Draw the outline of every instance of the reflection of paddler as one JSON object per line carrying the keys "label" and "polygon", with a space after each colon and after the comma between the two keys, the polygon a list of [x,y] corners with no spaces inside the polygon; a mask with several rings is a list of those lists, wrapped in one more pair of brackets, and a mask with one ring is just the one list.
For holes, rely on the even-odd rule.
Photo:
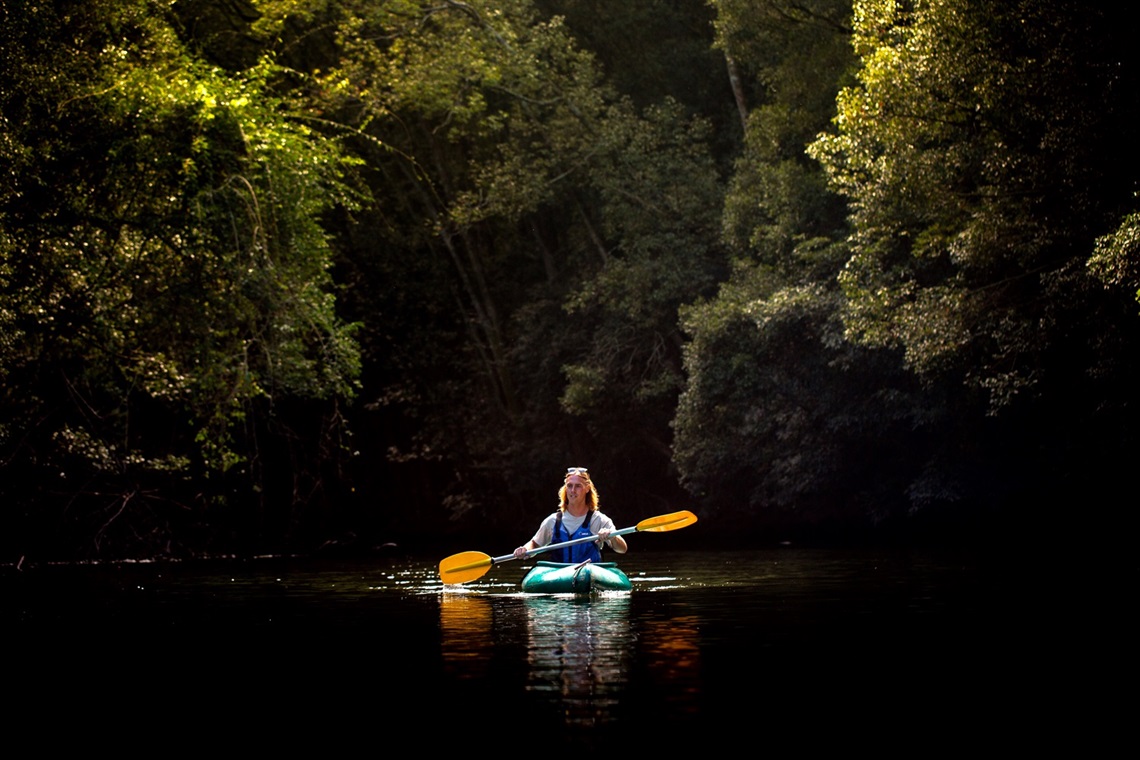
{"label": "reflection of paddler", "polygon": [[493,613],[490,601],[480,595],[445,593],[440,596],[440,624],[442,635],[441,650],[445,664],[450,668],[454,668],[458,676],[477,678],[486,673],[490,660]]}
{"label": "reflection of paddler", "polygon": [[577,725],[597,725],[615,719],[611,712],[628,681],[628,660],[632,646],[632,636],[628,618],[629,594],[572,599],[548,597],[527,597],[528,659],[530,663],[527,690],[534,692],[553,692],[565,723]]}

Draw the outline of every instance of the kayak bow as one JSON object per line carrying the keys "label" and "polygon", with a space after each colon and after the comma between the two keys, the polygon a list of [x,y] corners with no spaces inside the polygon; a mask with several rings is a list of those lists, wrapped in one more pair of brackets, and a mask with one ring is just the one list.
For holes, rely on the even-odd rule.
{"label": "kayak bow", "polygon": [[598,591],[628,591],[633,587],[629,579],[613,562],[596,563],[588,561],[576,564],[539,561],[526,575],[521,584],[521,591],[529,593],[565,593],[586,594]]}

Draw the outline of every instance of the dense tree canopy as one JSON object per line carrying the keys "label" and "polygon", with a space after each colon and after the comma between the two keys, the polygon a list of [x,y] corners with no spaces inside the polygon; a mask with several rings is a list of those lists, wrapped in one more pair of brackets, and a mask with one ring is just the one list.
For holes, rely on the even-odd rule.
{"label": "dense tree canopy", "polygon": [[589,466],[619,524],[684,506],[701,512],[707,531],[742,536],[843,536],[1009,514],[1054,521],[1063,495],[1112,492],[1135,456],[1140,284],[1136,156],[1130,145],[1137,100],[1136,59],[1121,16],[1098,3],[977,0],[628,0],[164,0],[16,3],[0,7],[0,382],[3,553],[10,558],[310,550],[325,542],[442,541],[448,532],[527,533],[551,505],[566,465]]}
{"label": "dense tree canopy", "polygon": [[1131,449],[1138,329],[1131,292],[1095,278],[1096,252],[1111,250],[1104,236],[1126,229],[1135,207],[1137,161],[1130,147],[1136,112],[1136,57],[1119,15],[1091,3],[986,2],[916,3],[861,2],[852,40],[863,61],[858,83],[840,93],[836,134],[821,137],[810,150],[824,162],[836,187],[852,200],[852,255],[840,278],[848,303],[845,316],[848,335],[866,345],[901,348],[907,365],[929,383],[961,396],[957,416],[976,416],[982,407],[994,423],[958,445],[977,449],[977,438],[995,437],[1009,453],[997,457],[1001,472],[974,486],[976,492],[1002,481],[1042,494],[1056,488],[1111,492],[1124,476],[1120,453]]}
{"label": "dense tree canopy", "polygon": [[[565,461],[588,459],[595,467],[628,468],[633,482],[651,479],[650,499],[676,495],[676,486],[662,488],[670,462],[669,421],[682,380],[676,308],[687,299],[712,287],[725,263],[716,233],[721,193],[708,124],[666,92],[642,106],[607,82],[594,56],[578,46],[562,17],[541,15],[529,1],[505,3],[345,3],[337,6],[337,63],[313,74],[312,107],[357,130],[375,203],[355,216],[343,265],[358,282],[346,299],[363,323],[376,377],[367,399],[410,422],[411,436],[389,444],[403,461],[440,459],[463,473],[446,477],[440,499],[452,516],[474,511],[494,519],[549,499]],[[505,479],[513,486],[490,503],[478,493]],[[407,324],[415,339],[376,318],[376,309]]]}
{"label": "dense tree canopy", "polygon": [[1114,308],[1087,279],[1086,264],[1096,237],[1109,233],[1133,207],[1137,165],[1130,152],[1135,96],[1125,58],[1132,43],[1117,38],[1118,18],[1082,3],[986,2],[896,4],[863,2],[853,42],[865,61],[858,83],[839,94],[838,135],[823,137],[814,147],[839,187],[852,198],[855,224],[854,254],[842,280],[850,303],[848,327],[866,343],[901,345],[909,364],[922,374],[955,373],[988,392],[990,405],[998,408],[1047,381],[1051,354],[1065,338],[1051,326]]}
{"label": "dense tree canopy", "polygon": [[210,539],[207,511],[222,503],[242,511],[259,507],[229,493],[236,483],[267,488],[258,438],[280,423],[276,403],[351,397],[360,364],[350,328],[335,315],[329,271],[330,251],[319,216],[336,201],[351,206],[354,197],[341,177],[346,161],[333,141],[319,140],[273,96],[261,66],[234,77],[191,59],[173,36],[160,3],[98,3],[8,4],[2,45],[7,62],[2,90],[4,179],[0,197],[0,293],[5,340],[1,354],[6,519],[28,531],[5,532],[12,540],[33,542],[56,530],[96,551],[143,542],[163,546]]}

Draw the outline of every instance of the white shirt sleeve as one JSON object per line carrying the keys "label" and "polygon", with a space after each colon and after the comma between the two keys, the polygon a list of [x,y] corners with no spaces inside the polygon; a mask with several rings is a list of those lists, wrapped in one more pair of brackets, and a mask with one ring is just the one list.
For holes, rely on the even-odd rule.
{"label": "white shirt sleeve", "polygon": [[603,530],[608,530],[612,532],[616,530],[615,526],[611,518],[599,511],[595,511],[591,519],[591,532],[596,534]]}
{"label": "white shirt sleeve", "polygon": [[553,533],[553,528],[556,517],[553,513],[543,520],[534,536],[531,539],[537,547],[545,546],[551,542]]}

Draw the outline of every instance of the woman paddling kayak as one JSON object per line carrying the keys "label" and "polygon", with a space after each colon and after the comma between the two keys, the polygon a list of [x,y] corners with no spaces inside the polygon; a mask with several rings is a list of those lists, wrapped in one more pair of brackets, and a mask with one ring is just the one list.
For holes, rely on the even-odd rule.
{"label": "woman paddling kayak", "polygon": [[528,542],[514,550],[513,557],[522,559],[527,552],[552,543],[560,543],[596,534],[598,541],[586,541],[559,549],[551,550],[549,560],[568,563],[601,562],[601,547],[606,546],[621,554],[628,552],[628,545],[621,535],[612,535],[615,529],[613,521],[599,509],[599,494],[585,467],[572,467],[567,470],[563,485],[559,490],[559,509],[543,520],[534,536]]}

